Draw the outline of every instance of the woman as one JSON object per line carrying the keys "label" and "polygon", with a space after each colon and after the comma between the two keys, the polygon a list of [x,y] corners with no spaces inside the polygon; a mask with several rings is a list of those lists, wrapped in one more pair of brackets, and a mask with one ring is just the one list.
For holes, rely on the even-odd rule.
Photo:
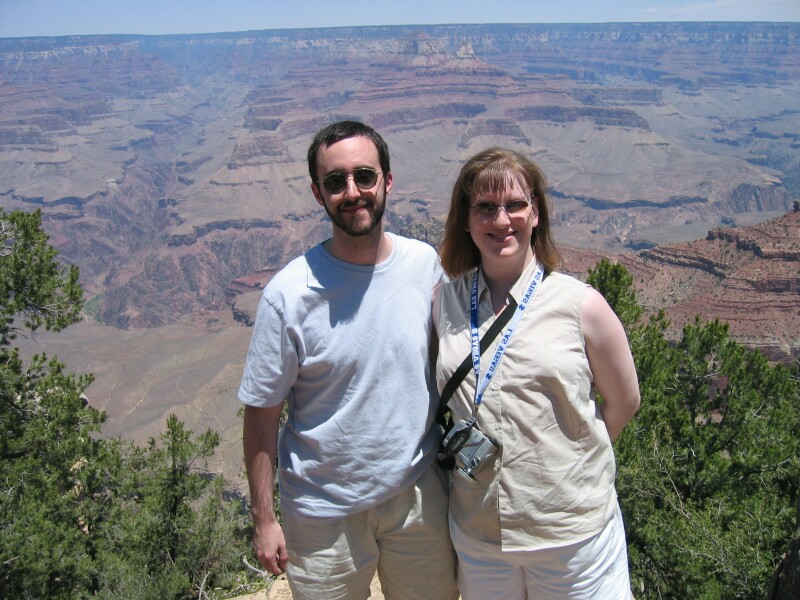
{"label": "woman", "polygon": [[[553,600],[565,598],[625,600],[631,598],[624,531],[614,486],[615,470],[612,442],[638,410],[640,398],[635,368],[623,327],[600,293],[576,279],[556,272],[560,259],[550,235],[546,181],[541,169],[516,151],[491,148],[467,160],[455,184],[440,253],[444,269],[452,280],[438,288],[433,309],[439,341],[437,380],[440,393],[465,357],[472,356],[473,367],[448,402],[459,432],[469,431],[469,440],[461,449],[450,447],[459,468],[453,476],[450,505],[451,535],[459,557],[459,586],[463,600]],[[479,339],[508,305],[514,316],[481,358],[477,350]],[[480,465],[469,464],[470,452],[477,452]],[[492,440],[492,445],[477,437],[476,430]],[[595,403],[594,389],[602,395],[602,404]]]}

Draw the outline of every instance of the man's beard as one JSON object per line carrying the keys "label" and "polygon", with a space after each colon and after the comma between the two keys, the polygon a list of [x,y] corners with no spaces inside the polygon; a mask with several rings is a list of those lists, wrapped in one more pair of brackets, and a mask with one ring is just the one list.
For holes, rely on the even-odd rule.
{"label": "man's beard", "polygon": [[340,203],[337,207],[337,211],[333,212],[328,208],[327,203],[323,203],[324,208],[331,219],[334,225],[352,237],[360,237],[365,236],[372,232],[381,222],[386,206],[386,187],[384,183],[382,199],[377,197],[373,200],[369,200],[365,201],[365,207],[371,206],[373,210],[370,214],[370,218],[366,223],[361,220],[349,219],[345,219],[339,211],[340,209],[350,207],[361,202],[361,200],[353,202],[346,202]]}

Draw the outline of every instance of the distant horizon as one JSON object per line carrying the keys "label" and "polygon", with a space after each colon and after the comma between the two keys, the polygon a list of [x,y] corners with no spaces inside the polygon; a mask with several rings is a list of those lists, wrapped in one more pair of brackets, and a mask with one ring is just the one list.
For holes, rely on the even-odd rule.
{"label": "distant horizon", "polygon": [[584,22],[580,21],[566,22],[520,22],[508,23],[502,22],[480,23],[455,22],[449,23],[398,23],[378,25],[346,25],[324,26],[272,27],[257,29],[165,33],[92,33],[49,35],[6,36],[0,35],[0,39],[20,39],[87,37],[150,37],[234,35],[272,31],[278,32],[285,31],[295,31],[337,29],[359,29],[395,27],[408,27],[423,28],[428,27],[475,26],[517,26],[540,25],[545,26],[590,25],[647,25],[670,24],[763,24],[786,25],[800,25],[800,21],[741,21],[709,20],[707,21],[610,21]]}
{"label": "distant horizon", "polygon": [[337,3],[323,3],[316,0],[227,0],[223,3],[216,0],[19,0],[0,0],[0,38],[11,38],[122,35],[190,35],[244,33],[249,31],[314,29],[354,27],[465,25],[661,23],[720,22],[758,23],[800,23],[800,1],[796,0],[672,0],[634,0],[616,5],[599,5],[592,0],[508,0],[502,3],[488,4],[482,0],[406,0],[402,3],[379,7],[365,0],[347,0]]}

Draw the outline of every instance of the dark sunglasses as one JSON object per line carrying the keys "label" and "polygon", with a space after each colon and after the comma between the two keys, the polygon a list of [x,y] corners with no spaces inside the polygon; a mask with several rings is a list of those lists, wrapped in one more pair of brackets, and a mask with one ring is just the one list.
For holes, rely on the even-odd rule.
{"label": "dark sunglasses", "polygon": [[338,194],[342,192],[346,189],[348,180],[351,176],[358,189],[365,191],[372,188],[377,182],[378,178],[382,173],[368,167],[360,167],[353,170],[352,176],[340,171],[335,171],[327,174],[322,180],[322,184],[325,190],[330,194]]}

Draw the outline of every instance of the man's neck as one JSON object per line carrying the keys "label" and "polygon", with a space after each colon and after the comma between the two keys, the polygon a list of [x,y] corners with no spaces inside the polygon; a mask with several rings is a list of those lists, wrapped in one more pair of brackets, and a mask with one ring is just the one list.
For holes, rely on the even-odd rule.
{"label": "man's neck", "polygon": [[384,233],[382,224],[366,235],[362,236],[351,236],[334,226],[332,238],[324,245],[325,249],[336,258],[351,264],[365,266],[374,266],[388,259],[393,249],[391,239]]}

